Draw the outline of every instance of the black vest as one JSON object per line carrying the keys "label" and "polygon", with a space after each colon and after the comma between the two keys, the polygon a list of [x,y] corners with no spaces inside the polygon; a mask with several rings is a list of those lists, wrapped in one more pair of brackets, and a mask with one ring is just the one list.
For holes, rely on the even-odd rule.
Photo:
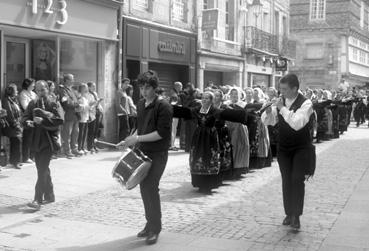
{"label": "black vest", "polygon": [[[311,134],[310,130],[312,119],[311,121],[312,116],[310,116],[309,122],[302,128],[300,130],[296,131],[286,122],[281,114],[278,114],[279,122],[279,147],[282,149],[289,150],[309,146],[312,144]],[[299,109],[306,99],[303,95],[299,93],[296,99],[289,109],[295,112]]]}

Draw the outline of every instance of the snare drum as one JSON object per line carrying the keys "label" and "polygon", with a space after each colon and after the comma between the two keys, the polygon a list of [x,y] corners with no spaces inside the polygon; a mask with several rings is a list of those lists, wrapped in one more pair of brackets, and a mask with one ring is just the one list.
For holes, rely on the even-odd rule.
{"label": "snare drum", "polygon": [[125,187],[129,190],[132,189],[142,181],[147,175],[150,169],[151,165],[151,159],[141,152],[139,149],[135,148],[136,149],[129,149],[123,153],[119,160],[115,165],[112,171],[112,176],[117,179],[120,184]]}

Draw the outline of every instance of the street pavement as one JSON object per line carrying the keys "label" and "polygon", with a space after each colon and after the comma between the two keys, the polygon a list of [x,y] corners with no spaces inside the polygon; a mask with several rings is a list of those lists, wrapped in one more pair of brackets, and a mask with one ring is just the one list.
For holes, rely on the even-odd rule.
{"label": "street pavement", "polygon": [[227,181],[210,195],[200,194],[191,184],[188,163],[188,154],[182,151],[170,152],[167,167],[160,184],[163,220],[163,230],[157,244],[153,246],[146,246],[143,240],[135,237],[136,233],[143,228],[145,222],[143,208],[138,187],[130,191],[125,190],[111,178],[111,170],[121,154],[112,150],[104,150],[97,154],[84,156],[70,160],[60,159],[52,161],[51,168],[57,202],[43,206],[40,211],[34,212],[25,206],[33,197],[36,172],[34,165],[23,166],[22,170],[6,169],[0,172],[0,250],[369,250],[369,171],[369,156],[368,151],[369,131],[367,127],[362,126],[358,128],[351,127],[341,138],[317,144],[317,170],[314,178],[306,182],[306,192],[304,214],[301,218],[301,230],[296,232],[280,224],[284,216],[282,202],[280,173],[276,161],[271,167],[253,171],[237,181]]}

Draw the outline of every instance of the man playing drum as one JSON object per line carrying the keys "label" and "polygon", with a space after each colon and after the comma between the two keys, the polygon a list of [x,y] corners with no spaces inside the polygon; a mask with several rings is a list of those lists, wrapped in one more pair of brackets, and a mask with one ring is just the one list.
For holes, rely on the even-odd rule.
{"label": "man playing drum", "polygon": [[157,240],[162,227],[161,218],[161,208],[159,190],[159,183],[167,162],[168,156],[168,150],[170,145],[172,116],[172,106],[164,100],[159,98],[156,92],[159,81],[154,71],[148,71],[138,76],[138,83],[140,86],[140,91],[143,97],[138,103],[137,108],[137,130],[136,134],[129,136],[123,141],[118,144],[119,147],[129,147],[137,144],[139,149],[152,160],[151,168],[145,179],[140,184],[140,189],[145,211],[145,215],[147,222],[145,227],[142,231],[138,233],[137,237],[146,237],[146,244],[155,244]]}

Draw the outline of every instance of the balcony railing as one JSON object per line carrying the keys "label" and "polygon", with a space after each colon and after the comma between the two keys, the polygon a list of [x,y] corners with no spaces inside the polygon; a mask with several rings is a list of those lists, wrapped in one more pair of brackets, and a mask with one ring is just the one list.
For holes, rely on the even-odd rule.
{"label": "balcony railing", "polygon": [[272,34],[261,30],[255,27],[251,26],[247,26],[246,28],[245,26],[245,48],[248,49],[256,49],[270,53],[277,54],[278,54],[278,36]]}
{"label": "balcony railing", "polygon": [[278,36],[261,30],[255,27],[251,26],[247,26],[245,32],[245,49],[255,49],[269,53],[276,54],[290,58],[296,58],[296,41],[291,40],[286,36]]}
{"label": "balcony railing", "polygon": [[241,44],[237,42],[226,40],[221,39],[214,37],[208,37],[205,33],[202,40],[200,44],[200,48],[203,50],[207,50],[212,52],[219,53],[236,56],[240,56],[242,55],[241,48]]}

